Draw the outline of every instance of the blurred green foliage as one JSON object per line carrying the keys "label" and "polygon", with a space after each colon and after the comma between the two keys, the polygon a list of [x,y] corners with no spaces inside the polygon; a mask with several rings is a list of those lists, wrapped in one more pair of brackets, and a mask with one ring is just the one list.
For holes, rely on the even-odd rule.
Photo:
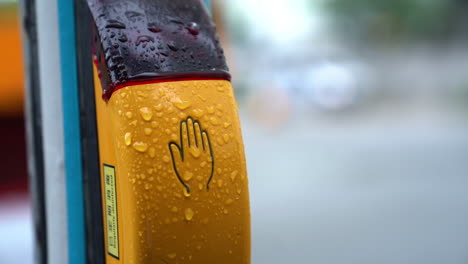
{"label": "blurred green foliage", "polygon": [[331,23],[337,29],[339,33],[348,38],[364,41],[386,42],[391,43],[403,41],[426,40],[444,40],[460,33],[464,28],[463,24],[467,21],[468,13],[468,1],[464,0],[323,0],[324,9],[331,15]]}

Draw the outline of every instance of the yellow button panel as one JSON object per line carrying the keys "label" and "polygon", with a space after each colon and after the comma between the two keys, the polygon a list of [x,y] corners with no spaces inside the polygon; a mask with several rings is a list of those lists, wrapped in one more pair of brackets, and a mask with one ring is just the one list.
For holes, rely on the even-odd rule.
{"label": "yellow button panel", "polygon": [[108,263],[227,263],[250,263],[250,219],[248,185],[243,145],[236,104],[230,82],[219,80],[192,80],[144,84],[126,87],[115,92],[107,104],[97,97],[97,109],[101,163],[114,162],[116,174],[118,205],[120,260],[108,256]]}

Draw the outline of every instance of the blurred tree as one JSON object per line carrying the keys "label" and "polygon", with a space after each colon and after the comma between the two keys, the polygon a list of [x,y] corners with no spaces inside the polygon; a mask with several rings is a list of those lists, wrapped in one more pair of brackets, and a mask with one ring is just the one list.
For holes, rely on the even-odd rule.
{"label": "blurred tree", "polygon": [[463,29],[462,25],[466,20],[468,16],[468,1],[464,0],[353,0],[323,0],[324,9],[331,15],[331,23],[338,31],[342,35],[348,39],[353,39],[357,41],[376,42],[380,45],[383,43],[392,44],[398,42],[421,40],[442,41],[455,36]]}

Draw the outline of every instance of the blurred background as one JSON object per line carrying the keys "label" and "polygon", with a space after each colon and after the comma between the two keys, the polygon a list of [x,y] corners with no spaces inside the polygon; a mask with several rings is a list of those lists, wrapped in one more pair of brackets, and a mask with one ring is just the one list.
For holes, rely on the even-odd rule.
{"label": "blurred background", "polygon": [[[250,178],[253,240],[252,263],[311,263],[324,264],[357,263],[363,264],[414,263],[468,263],[468,26],[468,0],[254,0],[214,0],[214,15],[225,48],[240,109]],[[0,117],[2,146],[0,160],[3,170],[0,187],[0,235],[9,238],[0,240],[0,263],[32,263],[32,246],[30,209],[28,200],[22,103],[23,91],[20,38],[16,2],[0,0],[0,47],[3,51],[0,66]]]}
{"label": "blurred background", "polygon": [[0,238],[0,263],[7,264],[33,263],[32,224],[30,203],[28,193],[26,158],[26,149],[23,112],[24,83],[23,75],[21,35],[17,3],[14,1],[0,0],[0,55],[0,138],[1,142],[0,155]]}

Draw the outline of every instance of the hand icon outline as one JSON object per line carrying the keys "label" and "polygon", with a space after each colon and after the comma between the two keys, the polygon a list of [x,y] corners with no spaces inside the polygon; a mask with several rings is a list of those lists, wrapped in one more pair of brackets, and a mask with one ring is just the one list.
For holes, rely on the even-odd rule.
{"label": "hand icon outline", "polygon": [[190,167],[198,161],[196,160],[201,160],[205,159],[205,166],[201,166],[200,170],[205,170],[205,174],[209,175],[206,184],[206,190],[209,191],[209,187],[214,174],[214,156],[208,132],[202,128],[201,123],[189,116],[188,118],[180,122],[179,131],[179,137],[180,145],[173,141],[171,141],[168,145],[174,171],[179,181],[183,186],[188,194],[192,191],[187,182],[193,177],[184,177],[184,175],[204,174],[202,173],[195,173],[195,169]]}

